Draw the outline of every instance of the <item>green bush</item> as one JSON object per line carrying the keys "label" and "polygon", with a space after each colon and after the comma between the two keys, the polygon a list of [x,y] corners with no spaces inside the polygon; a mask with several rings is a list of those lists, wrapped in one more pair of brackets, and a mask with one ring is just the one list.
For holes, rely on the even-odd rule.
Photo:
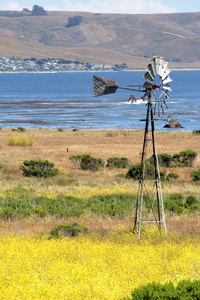
{"label": "green bush", "polygon": [[[137,180],[141,179],[142,176],[141,171],[141,164],[135,164],[137,165],[132,165],[131,167],[126,174],[126,178],[131,178],[135,180]],[[145,178],[148,179],[153,179],[155,176],[155,171],[154,166],[147,163],[145,165]],[[160,172],[160,177],[161,181],[165,180],[164,173],[162,172]]]}
{"label": "green bush", "polygon": [[0,161],[0,169],[4,168],[3,167],[2,163]]}
{"label": "green bush", "polygon": [[31,160],[29,161],[24,161],[22,166],[19,168],[23,171],[23,175],[27,177],[35,176],[36,177],[46,177],[44,178],[56,176],[59,172],[60,171],[56,168],[54,168],[54,164],[50,162],[47,160],[43,161],[39,160],[37,161]]}
{"label": "green bush", "polygon": [[192,131],[193,134],[196,135],[200,135],[200,130],[196,130]]}
{"label": "green bush", "polygon": [[84,170],[96,171],[104,167],[104,161],[100,158],[97,159],[92,157],[89,155],[85,154],[85,155],[72,156],[69,158],[75,165],[75,167],[78,163],[83,171]]}
{"label": "green bush", "polygon": [[195,171],[191,172],[191,176],[193,177],[193,181],[200,181],[200,169],[197,171]]}
{"label": "green bush", "polygon": [[173,213],[182,213],[183,211],[183,196],[180,194],[176,193],[174,194],[173,194],[168,197],[164,200],[164,205],[165,209]]}
{"label": "green bush", "polygon": [[191,206],[193,204],[198,203],[198,201],[195,196],[191,196],[193,195],[189,196],[186,198],[186,201],[187,205]]}
{"label": "green bush", "polygon": [[107,163],[106,167],[115,168],[126,168],[129,164],[130,166],[130,163],[128,159],[124,157],[119,158],[117,157],[112,157],[107,159]]}
{"label": "green bush", "polygon": [[166,180],[170,181],[175,180],[179,177],[179,175],[175,173],[172,172],[168,174],[166,178]]}
{"label": "green bush", "polygon": [[196,280],[192,281],[188,280],[181,280],[175,288],[172,282],[171,282],[163,284],[153,282],[135,289],[132,293],[132,294],[131,298],[127,297],[124,298],[124,300],[167,300],[165,299],[172,300],[181,300],[185,299],[190,300],[194,299],[196,300],[200,299],[200,280]]}
{"label": "green bush", "polygon": [[17,131],[22,132],[24,132],[26,129],[22,127],[18,127],[17,130]]}
{"label": "green bush", "polygon": [[[169,167],[172,161],[172,156],[168,154],[164,153],[160,153],[162,154],[158,154],[158,158],[159,164],[160,166]],[[152,164],[153,166],[154,162],[154,156],[152,155],[149,160],[150,164]]]}
{"label": "green bush", "polygon": [[35,196],[35,194],[24,188],[19,187],[5,191],[4,196],[0,196],[0,217],[4,219],[12,219],[17,216],[20,218],[25,218],[30,216],[34,217],[47,217],[51,216],[55,218],[61,218],[78,217],[85,214],[87,212],[96,214],[102,217],[121,217],[123,218],[131,215],[135,211],[136,195],[116,194],[101,196],[94,196],[87,199],[77,198],[61,194],[54,197],[40,196]]}
{"label": "green bush", "polygon": [[177,166],[182,167],[191,167],[193,166],[193,162],[197,155],[197,153],[192,150],[185,150],[187,151],[183,151],[178,154],[174,154],[173,156],[173,160],[176,164]]}
{"label": "green bush", "polygon": [[190,211],[192,212],[200,209],[200,202],[195,198],[197,197],[190,195],[192,196],[189,196],[186,198],[185,207],[186,208]]}
{"label": "green bush", "polygon": [[78,223],[72,223],[74,224],[70,224],[64,225],[66,224],[60,225],[58,225],[53,228],[50,233],[50,238],[56,238],[65,237],[67,236],[74,237],[81,233],[86,233],[88,230],[88,228],[82,225],[76,224]]}
{"label": "green bush", "polygon": [[63,132],[63,128],[58,128],[58,132]]}

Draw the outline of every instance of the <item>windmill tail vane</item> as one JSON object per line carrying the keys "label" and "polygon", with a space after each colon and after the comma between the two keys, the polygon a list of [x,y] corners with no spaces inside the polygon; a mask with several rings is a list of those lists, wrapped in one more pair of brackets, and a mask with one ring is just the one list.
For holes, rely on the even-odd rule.
{"label": "windmill tail vane", "polygon": [[166,99],[169,98],[168,91],[172,91],[169,85],[169,83],[173,80],[168,76],[171,71],[168,67],[168,63],[163,60],[165,59],[159,56],[155,56],[152,60],[150,60],[148,65],[146,69],[147,70],[143,77],[147,81],[142,85],[129,85],[125,87],[119,87],[118,84],[115,79],[108,78],[94,75],[93,78],[93,96],[95,97],[108,94],[115,93],[118,88],[121,89],[135,91],[144,93],[144,97],[147,97],[152,104],[154,104],[154,114],[156,110],[159,116],[161,109],[164,114],[163,105],[167,107],[166,103]]}

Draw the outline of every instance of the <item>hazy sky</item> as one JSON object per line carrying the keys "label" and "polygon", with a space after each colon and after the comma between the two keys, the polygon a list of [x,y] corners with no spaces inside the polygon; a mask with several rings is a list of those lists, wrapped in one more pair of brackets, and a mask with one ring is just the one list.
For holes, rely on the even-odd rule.
{"label": "hazy sky", "polygon": [[12,1],[0,0],[0,10],[22,10],[23,8],[27,8],[32,9],[33,5],[38,4],[36,5],[42,6],[45,10],[64,11],[81,11],[109,13],[127,13],[131,14],[144,13],[163,13],[186,12],[200,12],[200,0],[33,0],[20,0]]}

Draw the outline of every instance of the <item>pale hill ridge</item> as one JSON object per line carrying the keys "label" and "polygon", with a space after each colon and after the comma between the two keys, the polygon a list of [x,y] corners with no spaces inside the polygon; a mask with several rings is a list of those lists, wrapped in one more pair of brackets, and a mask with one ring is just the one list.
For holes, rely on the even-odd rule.
{"label": "pale hill ridge", "polygon": [[[100,14],[77,12],[47,12],[47,15],[41,16],[31,16],[24,13],[16,17],[12,16],[3,16],[0,11],[0,55],[15,56],[26,58],[36,57],[37,59],[44,58],[61,58],[86,62],[93,64],[115,64],[126,63],[130,69],[139,68],[143,68],[154,55],[158,55],[163,56],[169,62],[172,68],[200,68],[200,13],[151,14],[151,15]],[[79,24],[67,27],[69,20],[79,16]]]}

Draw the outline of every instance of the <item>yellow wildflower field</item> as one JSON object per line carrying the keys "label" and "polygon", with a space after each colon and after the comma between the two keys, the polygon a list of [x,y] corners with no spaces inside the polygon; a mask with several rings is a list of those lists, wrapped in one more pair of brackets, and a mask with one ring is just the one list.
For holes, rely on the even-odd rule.
{"label": "yellow wildflower field", "polygon": [[21,236],[1,236],[0,241],[0,275],[1,299],[68,299],[73,300],[82,299],[86,300],[93,299],[102,299],[116,300],[131,295],[131,291],[135,288],[153,281],[163,283],[171,281],[175,284],[180,280],[189,278],[192,280],[200,278],[200,242],[198,237],[176,238],[170,238],[167,240],[156,237],[155,233],[150,234],[148,238],[140,241],[133,234],[122,229],[118,229],[108,236],[99,236],[96,234],[90,234],[74,238],[52,239],[41,239],[33,237]]}

